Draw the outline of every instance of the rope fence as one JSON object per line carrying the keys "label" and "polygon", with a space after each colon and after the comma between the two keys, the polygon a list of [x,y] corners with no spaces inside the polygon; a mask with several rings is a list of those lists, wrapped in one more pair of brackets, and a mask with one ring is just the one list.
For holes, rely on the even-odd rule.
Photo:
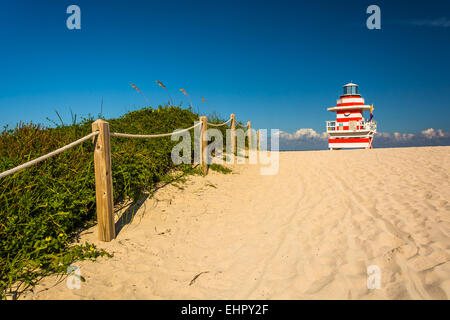
{"label": "rope fence", "polygon": [[146,135],[132,134],[120,133],[110,132],[111,137],[112,136],[122,137],[135,138],[154,138],[165,137],[174,135],[182,133],[190,130],[194,128],[202,125],[202,123],[200,122],[188,128],[175,131],[176,132],[161,134]]}
{"label": "rope fence", "polygon": [[247,128],[248,126],[248,124],[244,126],[244,125],[237,121],[236,122],[239,127]]}
{"label": "rope fence", "polygon": [[208,122],[207,123],[209,126],[218,127],[226,125],[233,120],[232,119],[230,116],[230,119],[225,122],[217,124],[212,123]]}
{"label": "rope fence", "polygon": [[[63,152],[93,137],[94,147],[95,188],[96,194],[96,205],[98,229],[98,236],[100,241],[110,241],[115,238],[113,189],[110,136],[132,138],[158,138],[171,136],[185,132],[195,128],[201,125],[200,148],[200,164],[206,176],[208,164],[204,161],[208,143],[206,136],[207,125],[217,127],[226,125],[231,122],[231,134],[232,152],[236,154],[236,124],[244,128],[248,128],[249,132],[248,138],[249,146],[251,148],[251,125],[250,120],[245,127],[235,120],[235,114],[231,114],[230,119],[225,122],[217,124],[207,122],[207,116],[201,116],[199,122],[188,128],[178,130],[171,133],[145,135],[141,134],[133,134],[110,132],[109,127],[109,123],[104,120],[100,119],[92,123],[92,133],[85,136],[52,152],[30,161],[16,167],[0,173],[0,179],[11,175]],[[257,135],[257,146],[259,150],[259,129]]]}
{"label": "rope fence", "polygon": [[29,167],[45,160],[56,155],[77,145],[91,138],[92,137],[97,136],[100,132],[96,131],[67,145],[47,154],[35,159],[18,166],[14,168],[1,173],[0,174],[0,178],[2,178],[10,175]]}

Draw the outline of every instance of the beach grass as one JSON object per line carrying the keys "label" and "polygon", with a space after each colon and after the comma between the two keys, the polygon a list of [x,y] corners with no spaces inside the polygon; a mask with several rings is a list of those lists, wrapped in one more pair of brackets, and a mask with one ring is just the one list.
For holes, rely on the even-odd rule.
{"label": "beach grass", "polygon": [[[79,233],[86,228],[93,225],[96,221],[94,168],[93,163],[93,145],[90,140],[39,164],[2,179],[0,187],[0,297],[5,298],[8,293],[15,297],[27,288],[34,286],[41,278],[51,274],[65,274],[68,266],[76,260],[95,259],[100,256],[110,256],[107,252],[98,249],[91,243],[76,243]],[[169,179],[170,171],[177,170],[190,174],[198,172],[192,165],[184,165],[175,166],[171,160],[171,149],[177,142],[169,138],[149,139],[129,139],[112,137],[112,169],[114,192],[114,199],[117,203],[126,199],[137,199],[146,191],[154,189],[157,183]],[[41,125],[20,123],[13,129],[5,128],[0,136],[0,173],[43,155],[80,138],[90,133],[93,119],[89,117],[65,126],[62,121],[54,127],[45,127]],[[142,133],[167,133],[179,128],[191,127],[193,122],[198,120],[198,115],[191,110],[178,107],[161,106],[157,108],[146,108],[128,113],[117,119],[108,119],[111,131],[135,134]]]}

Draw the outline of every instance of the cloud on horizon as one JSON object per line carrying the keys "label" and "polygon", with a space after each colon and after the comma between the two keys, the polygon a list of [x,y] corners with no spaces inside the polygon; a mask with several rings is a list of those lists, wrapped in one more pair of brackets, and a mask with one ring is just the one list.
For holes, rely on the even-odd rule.
{"label": "cloud on horizon", "polygon": [[[427,146],[450,145],[450,132],[444,132],[440,129],[429,128],[420,132],[419,134],[395,132],[393,133],[389,133],[379,132],[375,134],[374,144],[374,148],[381,147],[408,147]],[[314,129],[308,128],[302,128],[293,133],[289,133],[282,131],[279,132],[279,136],[280,150],[307,150],[328,149],[328,136],[326,132],[317,133]]]}
{"label": "cloud on horizon", "polygon": [[401,24],[418,26],[437,27],[450,27],[450,19],[446,17],[443,17],[434,19],[412,20],[400,20],[396,21],[396,23]]}

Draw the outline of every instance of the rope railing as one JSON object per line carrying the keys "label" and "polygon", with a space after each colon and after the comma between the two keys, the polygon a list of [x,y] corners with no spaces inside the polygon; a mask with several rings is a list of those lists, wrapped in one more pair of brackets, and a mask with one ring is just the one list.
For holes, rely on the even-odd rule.
{"label": "rope railing", "polygon": [[[27,168],[43,161],[54,156],[75,146],[99,134],[99,131],[96,131],[67,145],[47,154],[11,169],[0,173],[0,178],[2,178],[10,175]],[[165,134],[143,135],[128,134],[111,132],[110,133],[111,136],[125,137],[136,138],[154,138],[170,136],[188,131],[203,124],[200,122],[188,128]]]}
{"label": "rope railing", "polygon": [[212,123],[208,122],[206,123],[210,126],[218,127],[223,126],[227,124],[232,121],[232,118],[231,118],[225,122],[217,124]]}
{"label": "rope railing", "polygon": [[[207,122],[207,116],[200,117],[200,121],[189,128],[182,129],[169,133],[143,135],[145,134],[133,134],[110,132],[109,127],[109,123],[104,120],[100,119],[92,123],[92,133],[54,151],[4,172],[0,173],[0,178],[3,178],[43,161],[75,146],[91,138],[95,137],[94,159],[95,179],[96,205],[98,230],[98,237],[100,241],[110,241],[116,237],[114,223],[114,209],[112,175],[111,149],[110,136],[133,138],[155,138],[171,136],[185,132],[195,128],[201,125],[200,142],[200,161],[204,174],[206,174],[208,166],[204,160],[207,149],[207,125],[218,127],[225,125],[231,122],[232,142],[232,149],[234,154],[236,150],[236,124],[250,130],[248,137],[250,147],[251,143],[251,123],[249,121],[245,127],[237,121],[232,113],[230,119],[223,123],[216,124]],[[257,137],[259,149],[259,131]]]}
{"label": "rope railing", "polygon": [[247,125],[242,125],[240,122],[236,121],[236,124],[241,127],[246,128],[248,127],[248,123]]}
{"label": "rope railing", "polygon": [[122,133],[110,132],[111,137],[112,136],[122,137],[135,138],[154,138],[165,137],[174,135],[182,133],[190,130],[198,126],[202,125],[202,123],[200,122],[188,128],[179,130],[171,133],[159,134],[146,135],[138,134],[130,134]]}
{"label": "rope railing", "polygon": [[45,160],[56,155],[77,145],[99,134],[99,130],[98,131],[90,133],[90,134],[71,143],[54,151],[35,159],[30,161],[11,169],[4,172],[0,173],[0,178],[2,178],[10,175],[29,167]]}

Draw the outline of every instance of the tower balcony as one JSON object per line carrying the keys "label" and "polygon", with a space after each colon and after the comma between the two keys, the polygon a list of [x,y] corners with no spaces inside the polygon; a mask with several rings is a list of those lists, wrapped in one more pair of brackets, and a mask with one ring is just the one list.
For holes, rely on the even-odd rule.
{"label": "tower balcony", "polygon": [[331,135],[346,135],[353,136],[356,134],[366,135],[368,134],[375,133],[376,131],[377,124],[375,120],[370,121],[362,120],[357,121],[349,121],[348,124],[346,122],[345,124],[341,122],[339,123],[336,121],[326,121],[327,133]]}

